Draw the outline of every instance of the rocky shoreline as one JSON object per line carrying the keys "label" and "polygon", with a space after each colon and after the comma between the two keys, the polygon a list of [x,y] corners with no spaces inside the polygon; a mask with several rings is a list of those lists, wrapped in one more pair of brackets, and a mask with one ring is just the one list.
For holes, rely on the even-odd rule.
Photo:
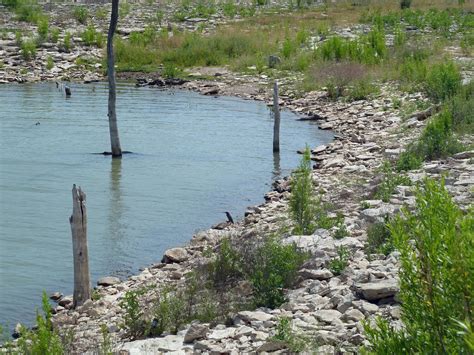
{"label": "rocky shoreline", "polygon": [[[251,243],[260,235],[279,231],[282,220],[288,220],[289,179],[280,179],[265,197],[265,204],[249,207],[244,219],[221,230],[211,229],[197,233],[187,245],[166,251],[162,261],[123,281],[109,276],[98,281],[94,299],[75,309],[71,309],[71,296],[53,295],[57,303],[52,323],[63,334],[73,334],[70,353],[97,353],[103,341],[101,325],[106,325],[113,350],[121,354],[152,353],[219,353],[288,352],[286,345],[273,339],[279,319],[287,316],[295,331],[313,339],[315,352],[323,354],[355,353],[366,341],[362,324],[380,314],[389,319],[395,327],[401,327],[400,306],[397,301],[399,254],[395,251],[388,255],[378,254],[366,255],[367,226],[398,213],[402,206],[414,207],[415,201],[412,186],[397,186],[387,203],[374,198],[374,192],[382,182],[380,168],[386,159],[395,159],[404,150],[407,144],[417,137],[427,122],[427,116],[414,114],[404,118],[394,101],[404,104],[428,100],[420,94],[397,93],[388,83],[376,98],[348,103],[328,101],[326,92],[309,92],[302,99],[293,88],[298,77],[288,77],[280,80],[283,92],[280,98],[282,106],[318,123],[321,129],[333,130],[336,134],[333,142],[324,146],[311,146],[313,166],[312,176],[316,189],[325,201],[335,206],[331,213],[342,215],[347,236],[335,239],[335,229],[318,229],[312,235],[298,236],[285,234],[281,243],[295,243],[300,249],[310,252],[311,256],[299,272],[296,288],[285,291],[288,301],[273,311],[265,308],[234,313],[231,324],[192,323],[173,334],[131,342],[122,326],[124,313],[120,303],[127,291],[148,289],[141,302],[144,312],[150,312],[150,301],[161,286],[182,285],[187,275],[210,260],[205,251],[217,249],[222,238],[229,238],[239,244]],[[100,58],[101,49],[77,46],[74,53],[60,53],[59,48],[44,43],[38,61],[26,65],[28,73],[20,76],[20,67],[25,67],[9,34],[0,44],[0,52],[8,57],[5,67],[0,70],[0,83],[66,79],[89,82],[102,79],[99,62],[94,71],[78,68],[73,64],[82,53]],[[228,95],[270,102],[272,79],[265,75],[236,74],[224,68],[196,68],[189,73],[190,81],[168,83],[182,89],[193,90],[206,95]],[[427,162],[419,169],[406,173],[412,183],[420,182],[424,177],[445,178],[447,188],[461,208],[466,209],[473,202],[474,150],[458,153],[446,159]],[[328,267],[330,260],[336,257],[341,245],[350,251],[349,264],[340,275],[333,274]],[[139,85],[162,87],[162,78],[154,74],[123,74],[118,78],[138,80]],[[46,70],[46,59],[54,53],[56,70]],[[469,143],[474,137],[464,137]]]}
{"label": "rocky shoreline", "polygon": [[[243,220],[222,230],[211,229],[197,233],[186,246],[174,248],[166,252],[162,262],[147,267],[141,273],[122,282],[113,278],[100,279],[96,292],[99,298],[73,310],[69,309],[71,297],[61,298],[52,322],[63,332],[72,331],[75,339],[72,353],[95,353],[103,340],[99,325],[106,324],[115,350],[121,353],[214,353],[285,352],[285,345],[272,339],[279,319],[284,316],[290,319],[295,330],[316,340],[318,353],[331,354],[343,352],[357,352],[357,347],[364,344],[365,338],[362,322],[380,315],[390,318],[395,326],[401,326],[399,305],[396,298],[398,287],[398,255],[396,251],[388,255],[366,255],[364,248],[369,225],[399,212],[402,205],[413,206],[415,202],[411,186],[398,186],[388,202],[373,199],[373,192],[381,181],[378,169],[384,160],[395,158],[425,125],[425,121],[414,116],[404,121],[393,105],[384,87],[383,94],[375,100],[346,103],[326,101],[325,92],[313,92],[298,100],[282,95],[282,106],[309,117],[316,117],[320,127],[336,131],[335,141],[325,146],[312,147],[314,164],[313,177],[316,189],[322,193],[323,199],[336,207],[333,213],[342,213],[348,235],[340,239],[334,239],[334,230],[319,229],[307,236],[285,236],[282,243],[295,243],[299,248],[311,252],[311,257],[299,272],[298,287],[285,293],[289,300],[278,309],[260,309],[240,312],[234,315],[231,325],[193,323],[180,330],[176,335],[170,334],[161,337],[130,341],[121,327],[123,311],[119,304],[127,291],[183,284],[186,275],[207,261],[204,251],[210,249],[215,250],[223,238],[230,238],[238,243],[252,243],[252,237],[278,230],[280,221],[288,218],[289,179],[279,180],[274,189],[265,195],[265,204],[248,208]],[[473,166],[474,151],[465,151],[447,159],[425,163],[422,168],[408,173],[413,184],[427,176],[438,178],[446,175],[446,185],[458,204],[465,208],[472,203]],[[240,79],[243,91],[233,91],[232,74],[220,73],[218,82],[190,81],[181,87],[205,93],[215,87],[220,94],[231,94],[249,99],[269,100],[269,93],[261,93],[262,78],[254,78],[246,82]],[[351,251],[349,266],[339,275],[334,275],[328,268],[328,262],[337,255],[337,249],[342,246]],[[424,100],[420,94],[399,95],[403,101]],[[154,297],[152,291],[145,299]]]}

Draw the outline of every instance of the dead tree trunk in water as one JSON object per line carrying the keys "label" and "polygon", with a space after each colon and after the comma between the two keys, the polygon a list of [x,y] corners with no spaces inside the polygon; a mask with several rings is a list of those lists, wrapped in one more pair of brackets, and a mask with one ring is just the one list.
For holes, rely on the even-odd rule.
{"label": "dead tree trunk in water", "polygon": [[87,232],[87,227],[86,196],[80,187],[76,189],[76,185],[73,185],[72,193],[73,201],[73,211],[69,221],[71,226],[73,251],[74,273],[74,282],[73,305],[74,308],[82,305],[86,300],[91,299],[91,290],[88,257]]}
{"label": "dead tree trunk in water", "polygon": [[280,135],[280,115],[279,104],[278,89],[278,85],[277,81],[275,81],[274,86],[273,100],[274,120],[274,125],[273,146],[273,152],[276,153],[280,151],[279,137]]}
{"label": "dead tree trunk in water", "polygon": [[112,0],[112,9],[107,41],[107,64],[108,68],[107,71],[109,86],[108,115],[112,157],[121,157],[122,153],[119,136],[116,113],[116,86],[115,75],[113,41],[114,34],[116,29],[118,20],[119,0]]}

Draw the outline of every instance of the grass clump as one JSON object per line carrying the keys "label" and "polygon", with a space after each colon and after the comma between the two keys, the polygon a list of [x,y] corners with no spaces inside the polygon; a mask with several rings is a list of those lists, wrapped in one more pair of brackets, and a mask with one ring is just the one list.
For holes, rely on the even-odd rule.
{"label": "grass clump", "polygon": [[66,52],[69,52],[72,48],[73,45],[72,40],[72,35],[70,32],[66,32],[66,33],[63,39],[63,47]]}
{"label": "grass clump", "polygon": [[384,222],[377,222],[370,225],[367,230],[367,240],[365,250],[367,254],[375,254],[377,253],[387,255],[391,253],[394,249],[393,239],[388,225],[389,221],[387,217]]}
{"label": "grass clump", "polygon": [[385,202],[389,202],[390,199],[395,190],[396,187],[401,185],[408,186],[412,185],[410,179],[406,176],[395,172],[389,161],[385,161],[379,169],[379,170],[382,175],[382,180],[378,187],[376,192],[375,197],[380,199]]}
{"label": "grass clump", "polygon": [[87,7],[83,6],[78,6],[74,8],[73,12],[73,16],[79,23],[84,25],[87,24],[88,16],[89,18],[89,13]]}
{"label": "grass clump", "polygon": [[47,62],[46,67],[49,71],[50,70],[54,67],[54,61],[52,57],[50,56],[47,57]]}
{"label": "grass clump", "polygon": [[438,102],[440,102],[452,97],[458,92],[461,87],[461,75],[456,65],[452,62],[445,63],[442,63],[432,66],[426,78],[426,91],[429,97]]}
{"label": "grass clump", "polygon": [[246,266],[244,270],[246,277],[253,286],[254,296],[254,302],[257,307],[263,306],[270,308],[277,308],[286,301],[284,293],[284,289],[293,286],[299,269],[304,262],[308,257],[308,255],[298,250],[294,244],[288,245],[283,245],[274,238],[268,238],[263,244],[255,249],[252,256],[251,263]]}
{"label": "grass clump", "polygon": [[290,216],[295,224],[294,231],[295,234],[311,234],[315,228],[314,220],[315,216],[316,202],[313,195],[313,187],[310,149],[306,147],[299,166],[292,175],[291,186],[291,195],[289,204]]}
{"label": "grass clump", "polygon": [[47,39],[49,30],[49,22],[47,18],[43,18],[38,21],[38,34],[40,41],[44,41]]}
{"label": "grass clump", "polygon": [[53,330],[53,327],[51,319],[52,316],[51,309],[46,292],[43,292],[42,299],[42,306],[43,316],[37,310],[36,319],[36,330],[30,330],[25,327],[21,327],[20,333],[20,337],[17,344],[18,348],[22,354],[66,354],[65,344],[57,331]]}
{"label": "grass clump", "polygon": [[350,253],[348,249],[343,246],[341,246],[337,248],[337,257],[334,258],[329,261],[328,267],[331,272],[335,275],[340,275],[345,269],[348,265],[350,257]]}
{"label": "grass clump", "polygon": [[456,354],[470,353],[472,349],[464,337],[465,333],[460,331],[458,321],[465,322],[471,330],[474,324],[472,311],[474,302],[474,214],[472,209],[464,213],[456,206],[442,182],[427,179],[416,191],[416,209],[412,212],[404,210],[403,215],[395,218],[389,225],[396,247],[401,252],[400,287],[399,297],[401,301],[403,329],[395,329],[387,321],[379,319],[375,327],[365,324],[366,334],[371,345],[368,349],[373,353],[391,353],[395,354],[418,353],[443,354],[447,353]]}
{"label": "grass clump", "polygon": [[308,344],[308,339],[302,335],[293,330],[290,318],[284,317],[280,317],[276,326],[276,333],[270,338],[275,341],[283,342],[291,353],[299,353],[303,351],[307,348]]}
{"label": "grass clump", "polygon": [[102,33],[97,31],[93,25],[89,25],[86,29],[81,35],[81,37],[85,45],[90,46],[95,46],[101,48],[103,47],[105,43],[105,39],[103,34]]}
{"label": "grass clump", "polygon": [[147,326],[144,320],[144,314],[141,306],[139,302],[139,298],[144,292],[142,289],[137,291],[127,291],[122,299],[119,304],[124,311],[123,322],[122,326],[127,332],[127,336],[133,339],[139,339],[145,336],[147,332]]}
{"label": "grass clump", "polygon": [[52,43],[57,43],[59,39],[59,36],[60,32],[59,28],[52,28],[50,32],[50,39]]}
{"label": "grass clump", "polygon": [[32,39],[29,39],[22,41],[20,46],[21,52],[23,59],[28,60],[34,59],[36,57],[36,53],[37,49],[36,41]]}

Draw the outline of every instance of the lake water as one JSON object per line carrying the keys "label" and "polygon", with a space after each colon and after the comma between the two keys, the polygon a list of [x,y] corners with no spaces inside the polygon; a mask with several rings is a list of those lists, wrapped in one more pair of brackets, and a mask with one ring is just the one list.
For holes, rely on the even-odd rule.
{"label": "lake water", "polygon": [[275,176],[286,175],[297,165],[300,158],[295,152],[307,143],[312,147],[329,142],[332,138],[331,133],[319,130],[315,124],[296,120],[296,116],[289,112],[282,112],[280,160],[275,160],[272,151],[273,123],[265,103],[225,97],[215,98],[182,91],[162,91],[151,88],[138,88],[121,82],[118,87],[117,109],[122,148],[137,153],[124,156],[122,160],[91,154],[110,150],[107,115],[107,86],[102,83],[86,85],[72,84],[72,97],[67,100],[52,82],[40,84],[0,86],[0,323],[11,327],[19,321],[30,323],[34,318],[34,310],[40,303],[42,290],[72,293],[73,279],[71,233],[68,219],[72,210],[71,190],[73,183],[81,186],[87,195],[90,267],[93,284],[100,276],[111,275],[125,277],[160,259],[166,248],[186,244],[194,232],[226,219],[222,211],[230,211],[235,218],[242,217],[246,206],[261,203]]}

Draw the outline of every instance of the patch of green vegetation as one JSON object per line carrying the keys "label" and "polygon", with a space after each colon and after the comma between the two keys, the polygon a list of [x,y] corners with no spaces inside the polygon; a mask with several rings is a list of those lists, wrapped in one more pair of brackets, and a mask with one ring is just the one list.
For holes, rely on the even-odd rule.
{"label": "patch of green vegetation", "polygon": [[66,32],[63,41],[63,47],[66,52],[69,52],[72,48],[72,35],[70,32]]}
{"label": "patch of green vegetation", "polygon": [[38,21],[38,31],[39,39],[42,41],[46,40],[48,36],[49,28],[49,22],[47,18],[43,18]]}
{"label": "patch of green vegetation", "polygon": [[345,270],[348,265],[350,257],[350,252],[346,247],[342,246],[341,246],[337,248],[337,257],[334,258],[329,261],[328,266],[329,270],[335,275],[339,275]]}
{"label": "patch of green vegetation", "polygon": [[86,29],[81,35],[81,37],[85,45],[89,46],[93,46],[94,45],[100,48],[104,46],[105,42],[105,38],[103,34],[102,33],[97,31],[93,25],[89,25]]}
{"label": "patch of green vegetation", "polygon": [[40,20],[45,18],[41,8],[36,0],[2,0],[2,4],[11,10],[15,13],[18,20],[32,23],[36,23]]}
{"label": "patch of green vegetation", "polygon": [[100,326],[100,330],[102,338],[102,340],[100,346],[98,350],[99,355],[113,355],[113,350],[111,338],[109,330],[106,324],[101,324]]}
{"label": "patch of green vegetation", "polygon": [[46,293],[43,291],[42,302],[42,306],[43,316],[37,310],[36,321],[36,330],[30,330],[22,326],[20,332],[20,338],[18,339],[17,346],[21,354],[65,354],[66,346],[57,331],[53,329],[51,318],[52,317],[51,308]]}
{"label": "patch of green vegetation", "polygon": [[309,148],[306,146],[302,159],[298,168],[292,173],[291,188],[291,193],[289,205],[290,215],[295,224],[294,233],[303,235],[304,234],[309,235],[314,231],[315,227],[314,218],[315,220],[315,211],[317,207],[317,203],[313,195],[313,187],[311,161],[311,154]]}
{"label": "patch of green vegetation", "polygon": [[385,161],[379,169],[380,174],[382,174],[382,181],[377,188],[375,195],[376,198],[380,198],[382,201],[387,202],[389,201],[396,187],[401,185],[406,186],[410,186],[411,182],[409,178],[402,174],[395,172],[389,161]]}
{"label": "patch of green vegetation", "polygon": [[139,302],[139,296],[143,295],[145,291],[143,290],[136,291],[127,291],[119,303],[120,307],[124,310],[123,321],[122,327],[126,330],[128,336],[132,339],[140,339],[146,334],[147,330],[147,325],[144,320],[144,316],[143,309]]}
{"label": "patch of green vegetation", "polygon": [[449,61],[445,63],[436,64],[430,68],[426,78],[426,92],[434,101],[440,102],[452,97],[461,89],[461,75],[459,70],[453,62]]}
{"label": "patch of green vegetation", "polygon": [[284,288],[288,288],[294,285],[297,273],[301,266],[308,257],[308,255],[298,250],[295,245],[283,245],[274,238],[268,238],[263,244],[254,251],[251,264],[244,264],[244,273],[251,283],[254,291],[254,302],[257,307],[261,306],[271,308],[276,308],[286,301],[284,293]]}
{"label": "patch of green vegetation", "polygon": [[292,325],[290,319],[286,317],[280,317],[276,326],[276,333],[271,339],[276,341],[283,342],[291,353],[299,353],[303,351],[307,348],[309,343],[308,338],[297,332],[292,329]]}
{"label": "patch of green vegetation", "polygon": [[36,55],[37,48],[36,41],[32,39],[28,39],[21,42],[21,46],[20,46],[23,59],[28,60],[34,59]]}
{"label": "patch of green vegetation", "polygon": [[46,67],[49,71],[50,70],[54,67],[54,61],[52,57],[50,56],[47,57],[47,62]]}
{"label": "patch of green vegetation", "polygon": [[89,13],[87,7],[83,6],[78,6],[74,8],[73,12],[73,16],[79,23],[84,25],[87,24]]}
{"label": "patch of green vegetation", "polygon": [[367,240],[365,250],[367,254],[373,254],[377,253],[387,255],[391,253],[394,249],[393,239],[389,227],[389,221],[387,216],[384,222],[377,222],[370,225],[367,230]]}
{"label": "patch of green vegetation", "polygon": [[[474,270],[472,266],[474,258],[474,213],[472,209],[464,213],[453,201],[443,183],[427,179],[417,189],[415,211],[404,210],[402,216],[398,216],[389,225],[395,245],[401,254],[400,282],[401,315],[404,327],[395,329],[385,320],[379,318],[375,326],[365,325],[366,336],[371,345],[366,349],[371,353],[377,354],[436,353],[452,353],[460,354],[472,352],[472,330],[474,325],[471,315],[474,298]],[[460,332],[459,321],[468,326]]]}
{"label": "patch of green vegetation", "polygon": [[50,39],[52,43],[57,43],[59,40],[59,36],[60,32],[59,28],[55,28],[57,27],[53,28],[52,28],[50,32]]}

